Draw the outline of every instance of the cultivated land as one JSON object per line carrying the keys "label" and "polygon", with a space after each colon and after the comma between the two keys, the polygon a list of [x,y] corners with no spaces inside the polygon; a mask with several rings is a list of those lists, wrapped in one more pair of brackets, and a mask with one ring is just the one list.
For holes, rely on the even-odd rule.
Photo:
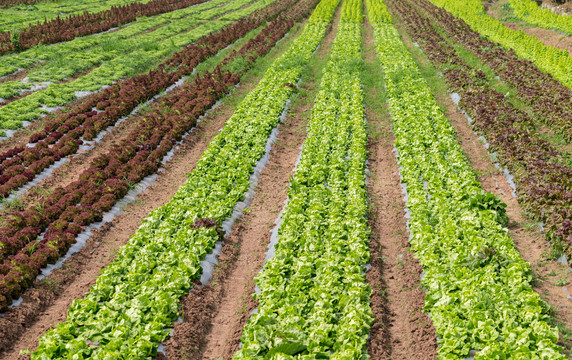
{"label": "cultivated land", "polygon": [[568,359],[572,353],[572,131],[572,20],[527,0],[501,0],[487,5],[478,0],[91,0],[81,1],[0,0],[0,358],[5,359],[477,359]]}

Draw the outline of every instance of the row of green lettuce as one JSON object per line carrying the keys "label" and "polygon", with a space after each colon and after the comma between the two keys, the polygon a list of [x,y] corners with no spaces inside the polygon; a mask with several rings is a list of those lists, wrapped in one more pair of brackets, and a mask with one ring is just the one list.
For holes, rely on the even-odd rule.
{"label": "row of green lettuce", "polygon": [[360,79],[362,69],[361,42],[362,0],[345,0],[336,38],[314,104],[300,160],[288,191],[288,203],[284,210],[274,255],[255,279],[260,291],[255,297],[259,304],[258,311],[250,318],[243,331],[241,341],[242,347],[232,359],[368,359],[366,348],[372,317],[369,301],[371,289],[365,282],[365,268],[369,260],[366,181],[365,169],[367,156],[363,95]]}
{"label": "row of green lettuce", "polygon": [[[230,23],[224,20],[203,22],[203,18],[210,19],[248,4],[253,0],[237,0],[224,6],[210,9],[208,17],[200,13],[196,16],[188,16],[174,21],[151,32],[131,38],[122,39],[112,37],[90,51],[80,51],[70,58],[65,55],[52,53],[48,64],[37,71],[34,79],[44,81],[59,81],[93,67],[88,73],[70,82],[52,84],[27,96],[0,107],[0,129],[18,129],[23,125],[23,121],[33,121],[48,113],[49,109],[66,104],[77,99],[78,93],[96,91],[119,80],[148,70],[163,58],[206,35],[219,30]],[[256,10],[276,0],[256,0],[256,6],[249,6],[239,13],[246,16]],[[13,81],[6,86],[14,86]],[[63,43],[61,48],[68,48]],[[20,80],[16,84],[23,84]]]}
{"label": "row of green lettuce", "polygon": [[557,30],[565,33],[569,35],[572,34],[572,19],[568,16],[560,15],[555,13],[548,9],[541,9],[536,2],[532,0],[509,0],[510,7],[514,10],[514,14],[519,18],[531,24],[544,28]]}
{"label": "row of green lettuce", "polygon": [[41,2],[31,5],[22,5],[5,8],[0,9],[0,32],[19,30],[31,24],[44,21],[66,16],[80,14],[86,11],[93,13],[103,11],[109,9],[113,6],[120,6],[135,2],[146,3],[151,0],[84,0],[80,1],[74,0],[60,0],[58,1],[51,1]]}
{"label": "row of green lettuce", "polygon": [[213,222],[220,224],[232,215],[235,205],[243,200],[250,185],[249,180],[259,159],[265,154],[268,137],[280,121],[280,116],[294,90],[285,84],[297,82],[315,50],[324,37],[339,0],[321,0],[301,34],[280,57],[276,59],[259,83],[238,106],[219,134],[212,140],[186,181],[168,203],[151,212],[126,245],[119,250],[116,258],[101,274],[84,299],[74,300],[68,311],[67,320],[45,334],[40,340],[38,350],[32,354],[32,359],[74,358],[115,359],[140,359],[155,354],[159,342],[165,339],[173,322],[178,316],[179,299],[187,293],[202,271],[200,262],[213,248],[219,237],[220,228],[194,225]]}
{"label": "row of green lettuce", "polygon": [[421,283],[427,290],[425,311],[429,312],[439,338],[438,359],[466,359],[472,350],[478,350],[475,359],[565,359],[558,344],[558,331],[549,325],[549,308],[531,288],[532,274],[530,265],[523,261],[507,231],[506,205],[492,194],[484,192],[456,139],[456,132],[438,105],[415,63],[391,22],[382,0],[367,0],[369,8],[383,9],[369,19],[373,26],[376,50],[383,70],[402,182],[406,187],[407,207],[410,212],[410,243],[421,263],[425,273]]}
{"label": "row of green lettuce", "polygon": [[528,35],[521,30],[518,31],[510,29],[501,22],[486,14],[484,7],[481,0],[429,0],[434,4],[447,10],[457,17],[461,18],[474,30],[507,48],[511,48],[520,56],[535,63],[540,70],[550,74],[564,85],[568,87],[572,88],[572,56],[565,50],[558,49],[547,45],[534,36]]}

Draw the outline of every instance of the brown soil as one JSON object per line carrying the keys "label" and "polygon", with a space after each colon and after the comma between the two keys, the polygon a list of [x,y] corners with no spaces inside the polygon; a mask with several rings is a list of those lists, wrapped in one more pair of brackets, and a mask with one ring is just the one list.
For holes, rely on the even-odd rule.
{"label": "brown soil", "polygon": [[522,27],[515,23],[505,23],[506,26],[514,30],[523,30],[526,34],[537,37],[541,41],[548,45],[559,49],[568,51],[569,54],[572,55],[572,37],[551,30],[538,27],[531,27],[529,25]]}
{"label": "brown soil", "polygon": [[[181,301],[185,316],[184,322],[175,324],[174,336],[165,342],[168,359],[230,359],[238,349],[243,328],[257,304],[252,295],[254,291],[254,278],[261,269],[270,239],[270,232],[287,197],[287,190],[290,177],[293,173],[295,162],[306,134],[306,126],[319,81],[313,77],[320,72],[318,68],[310,68],[300,87],[301,95],[294,100],[286,120],[280,125],[278,139],[271,150],[269,163],[261,174],[256,191],[256,195],[250,207],[251,211],[236,223],[230,236],[226,239],[213,280],[205,286],[198,286]],[[337,27],[341,6],[334,19],[333,24],[316,55],[321,60],[318,66],[322,66],[337,32]]]}
{"label": "brown soil", "polygon": [[[437,348],[435,331],[431,321],[422,311],[425,295],[420,282],[422,268],[414,257],[409,245],[404,214],[405,205],[403,201],[397,163],[393,151],[394,137],[391,132],[391,121],[386,105],[379,110],[366,106],[366,114],[370,128],[368,148],[369,154],[369,167],[372,173],[368,190],[371,201],[370,224],[372,231],[370,246],[371,255],[370,259],[371,267],[367,274],[367,280],[372,288],[371,304],[375,319],[370,334],[368,353],[374,359],[436,359]],[[369,63],[375,63],[372,28],[366,20],[365,33],[365,60]],[[372,98],[372,102],[380,100],[374,97],[384,90],[376,86],[365,86],[366,97]]]}
{"label": "brown soil", "polygon": [[[558,32],[548,29],[537,27],[531,24],[527,24],[524,20],[520,22],[505,22],[504,24],[511,29],[516,31],[521,30],[527,34],[536,37],[547,45],[560,49],[568,51],[571,56],[572,54],[572,37],[570,36],[564,35]],[[487,14],[501,21],[503,17],[503,11],[500,7],[503,5],[508,3],[508,0],[499,0],[491,6],[487,6]]]}
{"label": "brown soil", "polygon": [[6,82],[9,81],[18,81],[23,79],[27,76],[30,71],[40,66],[46,62],[42,60],[28,68],[20,70],[18,70],[15,72],[0,79],[0,83]]}
{"label": "brown soil", "polygon": [[32,90],[34,91],[28,90],[23,90],[21,93],[3,101],[0,101],[0,107],[5,106],[11,103],[24,98],[35,92],[39,91],[41,90]]}
{"label": "brown soil", "polygon": [[544,0],[542,4],[542,8],[547,8],[554,12],[558,14],[570,14],[572,11],[572,1],[568,0],[563,4],[559,4],[553,1],[549,0]]}
{"label": "brown soil", "polygon": [[[7,360],[18,359],[18,351],[27,349],[34,350],[42,333],[52,326],[64,320],[69,306],[73,300],[83,297],[95,281],[101,270],[113,260],[117,249],[124,245],[150,211],[165,204],[187,179],[187,175],[193,168],[212,138],[218,134],[219,130],[234,111],[234,104],[245,96],[254,86],[262,75],[248,74],[237,89],[223,101],[222,105],[208,114],[198,125],[192,136],[187,137],[176,151],[174,157],[166,164],[155,184],[148,187],[145,192],[138,196],[137,200],[125,208],[124,213],[118,216],[109,224],[93,235],[88,241],[86,247],[66,261],[63,268],[55,271],[49,276],[24,293],[22,305],[11,309],[5,313],[5,317],[0,319],[0,324],[4,325],[0,330],[0,357]],[[66,171],[69,177],[62,177],[62,181],[68,181],[78,173],[71,167]],[[282,50],[273,50],[268,57],[277,57]]]}

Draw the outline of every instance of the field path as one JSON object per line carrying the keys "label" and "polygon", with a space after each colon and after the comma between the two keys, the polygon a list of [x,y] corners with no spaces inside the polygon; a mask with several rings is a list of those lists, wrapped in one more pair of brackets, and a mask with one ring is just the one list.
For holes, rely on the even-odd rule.
{"label": "field path", "polygon": [[385,101],[381,68],[377,61],[373,43],[373,29],[366,18],[365,27],[365,46],[364,53],[366,64],[365,92],[366,96],[366,112],[369,128],[369,168],[372,174],[369,180],[368,190],[371,202],[370,225],[372,232],[370,247],[371,255],[371,267],[367,274],[367,280],[372,288],[371,306],[376,319],[371,330],[368,352],[372,359],[408,359],[431,360],[436,359],[437,349],[435,330],[430,319],[423,311],[425,292],[421,287],[420,279],[422,268],[414,257],[410,249],[404,214],[405,208],[396,158],[393,151],[395,138],[391,130],[391,120]]}

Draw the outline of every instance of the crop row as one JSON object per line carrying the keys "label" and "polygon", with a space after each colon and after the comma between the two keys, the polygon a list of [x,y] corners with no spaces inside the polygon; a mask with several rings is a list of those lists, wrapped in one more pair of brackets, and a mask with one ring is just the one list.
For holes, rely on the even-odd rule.
{"label": "crop row", "polygon": [[[48,332],[41,338],[38,350],[32,355],[32,359],[61,357],[124,358],[144,358],[155,353],[158,343],[168,335],[168,328],[177,317],[179,298],[188,292],[193,282],[201,273],[200,262],[213,248],[220,235],[220,224],[231,215],[236,204],[243,199],[250,185],[249,179],[258,161],[265,153],[269,135],[279,122],[281,113],[294,90],[286,84],[296,83],[314,51],[324,36],[338,1],[323,0],[318,6],[302,33],[290,46],[288,50],[273,63],[260,82],[238,106],[219,134],[212,140],[186,181],[167,204],[151,212],[127,244],[119,250],[116,260],[103,271],[84,299],[75,300],[68,311],[67,320]],[[280,18],[257,36],[258,41],[265,41],[273,28],[283,28],[286,21]],[[317,1],[309,0],[300,2],[289,10],[303,14],[308,12]],[[192,114],[184,110],[180,116],[175,112],[168,116],[183,121]],[[206,98],[213,98],[207,85]]]}
{"label": "crop row", "polygon": [[260,291],[255,297],[259,306],[244,328],[241,340],[242,348],[232,359],[276,359],[294,355],[298,358],[363,359],[367,357],[366,348],[372,317],[369,301],[371,290],[365,281],[365,267],[369,260],[367,213],[368,209],[365,178],[366,150],[367,139],[361,82],[362,60],[361,51],[362,0],[346,0],[343,5],[337,36],[323,73],[319,92],[315,99],[301,156],[295,175],[291,178],[288,199],[279,230],[275,253],[255,279]]}
{"label": "crop row", "polygon": [[[114,124],[121,118],[131,113],[135,107],[156,95],[185,76],[190,75],[199,63],[226,47],[252,30],[261,25],[263,20],[272,18],[277,12],[277,7],[284,8],[278,4],[270,7],[271,12],[258,11],[218,32],[202,37],[199,41],[188,46],[160,64],[156,70],[121,81],[104,90],[89,97],[84,101],[72,107],[69,112],[58,115],[46,122],[42,130],[31,135],[29,144],[38,143],[34,146],[14,147],[0,154],[0,195],[4,197],[32,180],[45,169],[60,159],[69,155],[75,154],[82,143],[94,139],[101,131]],[[0,254],[7,255],[7,248],[2,248]]]}
{"label": "crop row", "polygon": [[[152,16],[188,7],[204,2],[206,0],[152,0],[146,3],[133,2],[122,6],[113,6],[109,9],[94,13],[87,12],[62,18],[59,17],[29,26],[13,34],[9,32],[0,33],[0,40],[8,38],[10,44],[0,43],[0,49],[9,49],[11,44],[11,51],[28,49],[39,44],[52,44],[64,41],[69,41],[77,37],[103,32],[115,27],[134,21],[137,17]],[[10,51],[0,52],[0,56],[6,53]]]}
{"label": "crop row", "polygon": [[507,49],[483,37],[477,32],[472,30],[463,20],[456,18],[450,13],[433,5],[428,1],[422,1],[417,4],[422,8],[423,13],[430,16],[447,35],[464,46],[490,67],[498,77],[512,86],[516,91],[516,96],[530,106],[536,118],[556,132],[562,134],[568,141],[572,140],[572,90],[562,84],[549,74],[541,72],[533,62],[519,58],[513,50]]}
{"label": "crop row", "polygon": [[[384,72],[388,103],[393,122],[393,129],[401,177],[406,190],[409,215],[410,242],[425,272],[422,282],[427,291],[425,309],[429,313],[439,339],[439,358],[462,359],[468,357],[471,350],[478,350],[474,359],[508,358],[529,358],[564,359],[557,342],[559,332],[548,324],[548,308],[531,288],[532,274],[529,264],[523,261],[505,227],[508,221],[505,210],[506,205],[492,194],[483,191],[456,138],[456,133],[439,106],[394,26],[372,19],[376,49]],[[368,0],[369,5],[382,6],[379,0]]]}
{"label": "crop row", "polygon": [[515,15],[519,18],[527,22],[527,23],[548,29],[554,29],[572,35],[572,20],[567,16],[557,14],[548,9],[541,9],[536,2],[531,0],[509,0],[510,7],[513,9]]}
{"label": "crop row", "polygon": [[[88,169],[79,175],[79,180],[57,190],[40,201],[41,207],[31,206],[26,211],[10,213],[7,227],[2,228],[1,248],[3,257],[0,266],[0,283],[1,307],[4,308],[25,289],[29,286],[42,267],[57,260],[75,242],[75,238],[87,225],[101,220],[103,214],[128,192],[129,187],[141,181],[144,177],[157,171],[163,158],[190,128],[194,126],[198,118],[232,87],[239,81],[242,72],[226,72],[227,67],[241,69],[241,59],[251,64],[250,54],[254,57],[269,50],[269,44],[276,41],[276,34],[265,39],[258,36],[246,44],[241,53],[233,54],[238,60],[227,60],[217,67],[217,72],[209,73],[165,96],[152,106],[153,110],[140,119],[133,130],[118,142],[109,153],[103,154],[93,160]],[[223,47],[261,23],[251,20],[234,26],[218,37],[211,37],[214,46]],[[278,2],[267,15],[272,17],[290,6],[295,0]],[[283,33],[286,25],[291,26],[291,20],[283,20],[284,24],[273,22],[273,28],[267,29],[271,33]],[[80,140],[74,139],[68,133],[68,140],[61,144],[65,147],[76,147]],[[302,8],[288,16],[301,16]],[[199,57],[192,61],[198,62]]]}
{"label": "crop row", "polygon": [[[89,73],[69,82],[49,85],[47,88],[39,90],[0,108],[0,129],[19,129],[22,125],[22,121],[30,121],[35,120],[48,112],[44,107],[56,107],[75,100],[78,92],[97,91],[123,78],[128,77],[147,70],[152,67],[164,57],[212,32],[218,31],[229,23],[224,21],[212,21],[204,23],[192,15],[173,22],[165,26],[132,39],[126,39],[119,44],[117,49],[113,48],[107,52],[105,46],[99,46],[94,50],[99,56],[90,59],[89,51],[80,53],[77,57],[73,57],[60,66],[62,58],[56,58],[48,67],[41,70],[44,81],[47,74],[55,73],[55,77],[49,80],[56,80],[93,67]],[[230,10],[236,9],[253,1],[251,0],[238,0],[229,3],[225,6],[216,8],[209,12],[209,17],[219,16]],[[248,7],[250,13],[257,9]],[[254,0],[260,3],[264,0]],[[49,58],[54,58],[53,53]]]}
{"label": "crop row", "polygon": [[264,0],[258,1],[253,3],[247,8],[242,7],[235,11],[226,13],[218,19],[224,21],[235,21],[247,15],[254,9],[258,9],[266,6],[272,3],[277,0]]}
{"label": "crop row", "polygon": [[501,22],[489,16],[485,12],[484,7],[480,0],[430,0],[432,3],[449,11],[454,15],[464,20],[473,29],[481,34],[505,47],[513,49],[518,55],[533,62],[543,71],[551,74],[564,85],[568,87],[572,87],[572,74],[569,70],[572,66],[572,57],[567,51],[548,46],[534,36],[528,35],[521,31],[512,30],[507,27]]}
{"label": "crop row", "polygon": [[419,1],[414,4],[407,0],[395,0],[399,12],[410,33],[418,41],[433,64],[443,69],[444,77],[452,91],[461,95],[459,105],[474,121],[473,127],[490,142],[489,151],[494,152],[499,162],[514,174],[520,203],[530,216],[537,220],[545,222],[545,234],[548,240],[559,240],[552,243],[556,249],[562,248],[570,258],[572,254],[570,246],[572,242],[572,191],[570,191],[572,170],[567,156],[559,152],[540,136],[534,127],[533,120],[524,112],[513,107],[503,94],[491,88],[482,72],[470,66],[456,54],[454,49],[435,30],[429,21],[419,14],[428,14],[425,6],[419,13],[412,8],[425,2]]}

